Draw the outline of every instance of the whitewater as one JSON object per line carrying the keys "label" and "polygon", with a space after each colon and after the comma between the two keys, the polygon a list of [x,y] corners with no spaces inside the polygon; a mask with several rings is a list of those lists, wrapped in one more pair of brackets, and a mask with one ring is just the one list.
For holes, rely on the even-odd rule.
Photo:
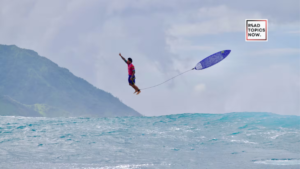
{"label": "whitewater", "polygon": [[54,169],[131,169],[135,168],[150,169],[154,168],[165,169],[196,169],[200,168],[215,169],[231,169],[235,168],[252,169],[274,168],[279,169],[283,168],[300,169],[300,116],[291,116],[268,113],[252,113],[205,114],[183,114],[149,117],[89,118],[56,118],[34,117],[14,117],[0,116],[0,169],[7,169]]}

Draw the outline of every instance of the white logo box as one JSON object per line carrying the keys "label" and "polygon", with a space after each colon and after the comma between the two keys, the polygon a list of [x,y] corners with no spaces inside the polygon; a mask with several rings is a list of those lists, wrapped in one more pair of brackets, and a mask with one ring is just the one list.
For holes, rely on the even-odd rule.
{"label": "white logo box", "polygon": [[256,41],[267,42],[268,40],[268,20],[266,19],[247,19],[245,20],[246,26],[245,35],[246,41]]}

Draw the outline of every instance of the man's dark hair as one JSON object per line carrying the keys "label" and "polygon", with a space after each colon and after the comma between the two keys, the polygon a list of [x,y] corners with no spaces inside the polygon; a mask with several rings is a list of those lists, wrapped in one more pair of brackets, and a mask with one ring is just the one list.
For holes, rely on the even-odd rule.
{"label": "man's dark hair", "polygon": [[132,63],[132,59],[130,58],[127,59]]}

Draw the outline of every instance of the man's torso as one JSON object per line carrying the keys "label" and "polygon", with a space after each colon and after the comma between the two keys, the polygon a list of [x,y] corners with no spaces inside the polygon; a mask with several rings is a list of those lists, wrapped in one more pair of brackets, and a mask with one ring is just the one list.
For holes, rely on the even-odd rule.
{"label": "man's torso", "polygon": [[131,62],[131,64],[128,64],[128,73],[129,75],[133,75],[133,71],[135,70],[134,66]]}

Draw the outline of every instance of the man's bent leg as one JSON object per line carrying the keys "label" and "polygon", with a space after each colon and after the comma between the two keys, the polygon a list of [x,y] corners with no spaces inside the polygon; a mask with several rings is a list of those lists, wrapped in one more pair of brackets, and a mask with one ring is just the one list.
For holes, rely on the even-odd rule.
{"label": "man's bent leg", "polygon": [[139,89],[134,85],[132,84],[128,84],[135,89],[135,93],[138,92]]}
{"label": "man's bent leg", "polygon": [[140,92],[140,90],[136,85],[132,85],[135,87],[136,91],[135,93],[137,93],[137,96]]}
{"label": "man's bent leg", "polygon": [[141,90],[135,85],[132,86],[138,91]]}

